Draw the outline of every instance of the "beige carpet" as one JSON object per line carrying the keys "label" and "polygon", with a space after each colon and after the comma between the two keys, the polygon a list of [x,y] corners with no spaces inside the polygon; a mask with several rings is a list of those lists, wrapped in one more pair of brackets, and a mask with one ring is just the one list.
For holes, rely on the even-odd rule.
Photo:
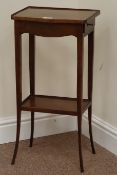
{"label": "beige carpet", "polygon": [[[80,175],[79,168],[78,152],[77,141],[77,133],[75,132],[70,132],[72,133],[63,134],[35,139],[34,142],[33,148],[28,148],[29,141],[24,141],[20,142],[20,146],[15,166],[11,166],[10,163],[12,156],[14,145],[14,143],[0,145],[0,175]],[[97,154],[93,155],[91,152],[89,140],[85,137],[83,137],[83,149],[84,165],[85,171],[84,175],[117,175],[117,157],[106,150],[97,145],[96,146],[96,150]]]}

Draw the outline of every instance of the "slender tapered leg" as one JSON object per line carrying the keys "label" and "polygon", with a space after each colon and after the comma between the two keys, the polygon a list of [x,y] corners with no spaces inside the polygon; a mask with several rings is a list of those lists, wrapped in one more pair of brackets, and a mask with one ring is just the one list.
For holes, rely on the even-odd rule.
{"label": "slender tapered leg", "polygon": [[31,148],[33,144],[33,140],[34,130],[34,112],[31,112],[31,131],[30,142],[30,146]]}
{"label": "slender tapered leg", "polygon": [[[34,96],[33,95],[35,94],[35,36],[31,34],[29,34],[29,65],[30,79],[30,95]],[[32,147],[33,142],[34,128],[34,112],[31,112],[31,130],[30,143],[30,147]]]}
{"label": "slender tapered leg", "polygon": [[84,44],[84,37],[82,33],[77,39],[77,53],[78,51],[77,58],[77,103],[78,117],[77,115],[78,121],[78,136],[79,152],[80,168],[81,172],[84,172],[83,162],[82,151],[81,136],[82,138],[82,110],[83,94],[83,60]]}
{"label": "slender tapered leg", "polygon": [[18,33],[16,29],[17,29],[16,24],[15,22],[15,59],[16,75],[16,93],[17,109],[17,127],[16,140],[14,152],[11,164],[14,164],[15,162],[16,157],[17,155],[19,143],[20,133],[21,117],[21,112],[20,108],[22,99],[22,56],[20,55],[22,55],[21,51],[22,53],[21,46],[21,34]]}
{"label": "slender tapered leg", "polygon": [[90,108],[89,106],[88,113],[89,127],[90,140],[91,144],[92,152],[93,154],[97,154],[96,153],[93,140],[92,129],[92,121],[91,123],[92,117],[92,105]]}
{"label": "slender tapered leg", "polygon": [[[88,35],[88,99],[92,102],[92,97],[93,81],[93,67],[94,51],[94,31],[92,32]],[[92,104],[91,102],[91,106],[88,108],[88,112],[89,128],[89,132],[91,145],[92,149],[92,153],[94,154],[96,153],[95,150],[93,141],[92,128]]]}
{"label": "slender tapered leg", "polygon": [[21,111],[17,111],[17,129],[16,140],[14,152],[11,164],[13,164],[11,165],[15,164],[15,160],[17,155],[19,144],[20,131],[21,123]]}

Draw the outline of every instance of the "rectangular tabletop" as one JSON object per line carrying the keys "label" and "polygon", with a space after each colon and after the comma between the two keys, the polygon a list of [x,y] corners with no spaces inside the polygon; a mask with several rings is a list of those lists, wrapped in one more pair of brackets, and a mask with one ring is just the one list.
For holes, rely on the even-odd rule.
{"label": "rectangular tabletop", "polygon": [[100,11],[98,10],[79,9],[75,9],[61,8],[55,8],[47,7],[49,8],[41,7],[34,7],[30,6],[23,9],[21,10],[12,15],[12,19],[16,20],[31,21],[43,22],[64,23],[85,23],[85,22],[93,17],[95,17],[94,18],[100,14]]}

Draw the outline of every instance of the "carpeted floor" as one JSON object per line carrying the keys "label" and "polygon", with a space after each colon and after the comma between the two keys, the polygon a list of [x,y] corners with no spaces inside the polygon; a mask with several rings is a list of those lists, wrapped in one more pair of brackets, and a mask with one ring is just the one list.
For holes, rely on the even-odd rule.
{"label": "carpeted floor", "polygon": [[[45,137],[37,139],[34,140],[34,144],[32,148],[28,148],[29,142],[29,140],[20,142],[19,150],[18,155],[16,160],[16,164],[11,166],[10,164],[14,147],[14,143],[0,145],[0,175],[80,175],[79,166],[78,152],[77,141],[77,133],[75,132],[71,132],[69,133]],[[84,175],[117,175],[117,157],[106,150],[97,145],[95,145],[97,154],[95,155],[91,154],[90,144],[89,140],[85,137],[83,135],[83,149],[84,165],[85,171]]]}

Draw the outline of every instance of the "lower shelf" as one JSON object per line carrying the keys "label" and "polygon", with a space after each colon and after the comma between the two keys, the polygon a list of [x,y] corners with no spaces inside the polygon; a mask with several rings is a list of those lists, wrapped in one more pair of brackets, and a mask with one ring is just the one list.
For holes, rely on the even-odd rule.
{"label": "lower shelf", "polygon": [[[59,97],[51,96],[35,95],[34,96],[30,96],[22,102],[21,109],[21,110],[25,111],[42,112],[46,113],[61,114],[73,115],[77,115],[77,99],[75,98]],[[82,113],[86,111],[87,109],[91,104],[91,102],[89,100],[85,99],[83,101],[82,109]]]}

